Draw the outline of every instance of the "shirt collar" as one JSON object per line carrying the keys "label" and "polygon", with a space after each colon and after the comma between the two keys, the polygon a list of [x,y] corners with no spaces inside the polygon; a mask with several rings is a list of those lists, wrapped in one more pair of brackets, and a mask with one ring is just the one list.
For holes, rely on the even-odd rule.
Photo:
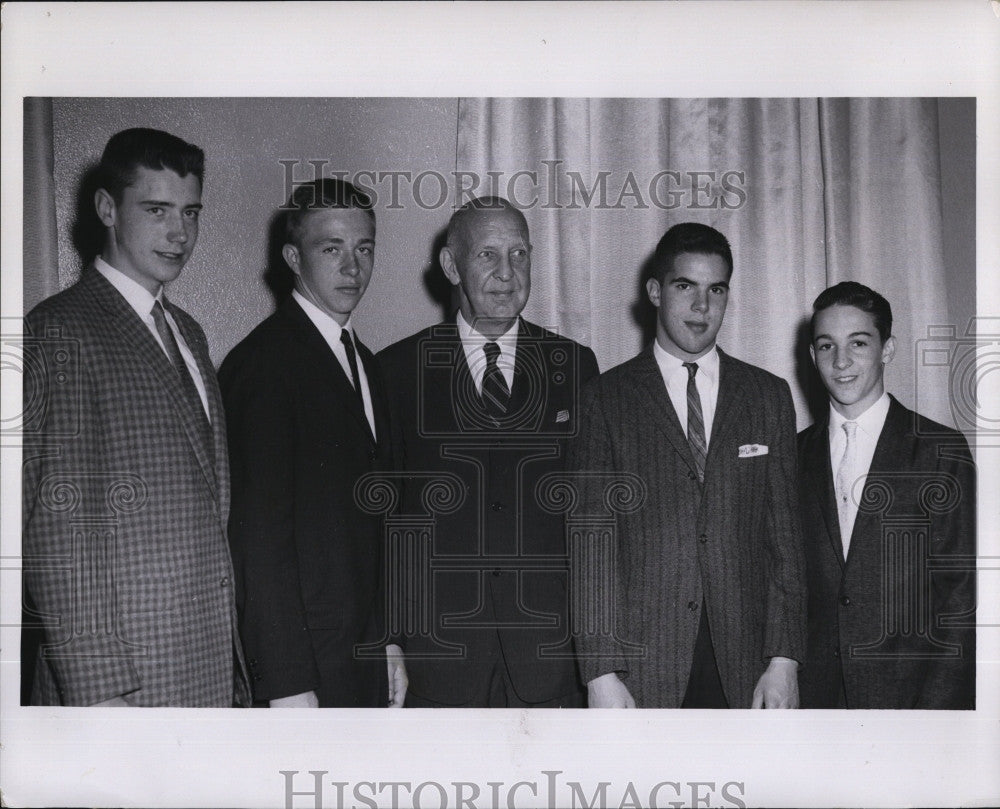
{"label": "shirt collar", "polygon": [[501,347],[501,353],[505,355],[514,353],[519,331],[520,317],[516,318],[511,327],[503,334],[495,338],[489,338],[472,328],[459,310],[456,319],[460,338],[464,346],[470,349],[480,349],[488,342],[495,342]]}
{"label": "shirt collar", "polygon": [[341,339],[341,332],[346,329],[353,339],[355,339],[352,329],[351,315],[343,326],[342,326],[327,313],[322,310],[300,293],[297,289],[293,289],[292,296],[321,333],[334,343],[339,343]]}
{"label": "shirt collar", "polygon": [[95,269],[121,294],[140,317],[144,319],[150,316],[155,300],[162,300],[163,292],[162,284],[158,293],[155,297],[143,286],[106,262],[99,254],[94,261]]}
{"label": "shirt collar", "polygon": [[[654,338],[653,353],[663,375],[670,376],[681,371],[687,374],[687,369],[682,368],[685,361],[676,357],[662,348]],[[713,346],[706,354],[694,361],[698,366],[698,374],[703,376],[711,383],[718,381],[720,361],[717,347]]]}
{"label": "shirt collar", "polygon": [[858,424],[858,428],[871,437],[876,437],[880,435],[890,408],[890,397],[886,391],[863,413],[855,419],[847,419],[830,404],[830,421],[829,428],[832,435],[842,431],[842,425],[847,421],[854,421]]}

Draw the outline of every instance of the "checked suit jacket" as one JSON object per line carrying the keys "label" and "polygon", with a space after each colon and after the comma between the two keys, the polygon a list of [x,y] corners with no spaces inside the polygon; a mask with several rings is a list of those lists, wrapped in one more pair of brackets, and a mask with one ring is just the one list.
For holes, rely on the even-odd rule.
{"label": "checked suit jacket", "polygon": [[249,704],[248,682],[238,642],[232,568],[225,534],[229,505],[229,477],[222,404],[205,337],[195,320],[171,303],[168,308],[198,364],[208,397],[212,445],[207,447],[195,424],[200,415],[182,394],[171,362],[133,309],[104,277],[90,266],[73,286],[39,304],[26,318],[25,341],[23,524],[24,577],[27,589],[44,622],[45,640],[37,662],[32,702],[47,705],[86,705],[124,694],[136,706],[228,707]]}
{"label": "checked suit jacket", "polygon": [[959,432],[918,415],[891,397],[890,406],[864,486],[846,560],[843,553],[831,465],[828,415],[799,434],[800,506],[804,528],[808,591],[808,629],[806,658],[799,674],[802,708],[935,709],[972,709],[975,705],[975,564],[976,542],[975,505],[975,468],[966,440]]}
{"label": "checked suit jacket", "polygon": [[[650,346],[634,358],[604,374],[586,390],[580,434],[571,451],[571,466],[583,475],[579,511],[610,520],[613,530],[597,561],[589,554],[573,554],[573,577],[602,599],[596,611],[607,616],[603,622],[580,619],[577,646],[584,681],[617,671],[640,707],[679,708],[689,678],[703,601],[706,606],[721,680],[728,703],[733,708],[750,708],[755,685],[773,655],[803,660],[805,620],[804,565],[796,501],[795,418],[788,384],[769,373],[720,352],[719,391],[702,486],[698,481],[694,459]],[[607,475],[621,474],[633,494],[616,510],[606,495]]]}
{"label": "checked suit jacket", "polygon": [[[429,632],[415,621],[403,638],[411,693],[440,703],[458,705],[469,701],[478,684],[488,682],[494,663],[497,637],[517,697],[528,703],[543,702],[579,692],[580,686],[571,648],[567,614],[567,555],[562,516],[541,507],[537,486],[546,475],[564,472],[567,441],[576,432],[580,386],[598,372],[596,360],[591,349],[520,319],[513,384],[505,422],[492,423],[483,410],[454,321],[434,326],[388,347],[378,355],[386,380],[392,420],[405,474],[402,512],[413,516],[427,513],[424,484],[433,479],[457,481],[458,506],[433,513],[432,570],[405,570],[403,580],[422,582],[407,593],[409,615],[429,609]],[[548,656],[540,650],[562,645],[561,655]]]}
{"label": "checked suit jacket", "polygon": [[[355,485],[364,474],[391,468],[390,433],[384,395],[372,353],[356,340],[358,362],[362,363],[369,383],[378,439],[373,438],[360,399],[329,345],[294,298],[290,297],[230,352],[219,371],[229,430],[233,496],[229,534],[236,573],[240,628],[253,682],[255,699],[270,700],[315,690],[321,707],[385,707],[388,689],[384,643],[378,646],[383,624],[383,564],[381,520],[355,505]],[[372,644],[367,653],[355,654],[355,645]]]}

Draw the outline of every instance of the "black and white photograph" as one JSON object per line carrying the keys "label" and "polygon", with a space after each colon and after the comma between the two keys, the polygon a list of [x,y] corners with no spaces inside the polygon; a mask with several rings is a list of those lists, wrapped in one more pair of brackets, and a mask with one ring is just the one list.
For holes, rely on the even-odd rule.
{"label": "black and white photograph", "polygon": [[[996,502],[1000,236],[988,225],[1000,215],[1000,97],[988,75],[1000,62],[1000,17],[985,3],[837,2],[201,5],[32,3],[4,8],[1,678],[2,805],[343,807],[990,806],[1000,799],[1000,569]],[[784,41],[788,54],[755,48]]]}

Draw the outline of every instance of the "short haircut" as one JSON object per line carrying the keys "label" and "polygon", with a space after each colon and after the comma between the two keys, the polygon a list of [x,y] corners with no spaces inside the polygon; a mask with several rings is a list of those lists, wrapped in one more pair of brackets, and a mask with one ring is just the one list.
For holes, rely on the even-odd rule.
{"label": "short haircut", "polygon": [[374,225],[376,220],[371,198],[348,181],[338,178],[320,178],[297,186],[289,198],[287,205],[283,206],[285,213],[285,243],[297,244],[304,220],[310,212],[326,209],[343,209],[356,208],[366,212]]}
{"label": "short haircut", "polygon": [[117,133],[110,138],[105,147],[97,171],[98,187],[107,191],[117,203],[121,202],[125,188],[133,183],[139,166],[154,170],[169,169],[182,177],[193,174],[203,186],[205,157],[202,149],[164,131],[146,128],[132,128]]}
{"label": "short haircut", "polygon": [[524,215],[520,210],[507,200],[501,197],[489,197],[474,198],[463,205],[454,212],[449,220],[446,243],[449,248],[454,248],[459,235],[463,230],[467,221],[475,211],[510,211],[517,217],[526,235],[530,232]]}
{"label": "short haircut", "polygon": [[890,304],[884,297],[870,288],[854,281],[845,281],[832,286],[821,292],[814,302],[810,327],[811,337],[815,337],[816,316],[822,311],[836,305],[854,307],[873,316],[876,328],[883,343],[891,336],[893,318]]}
{"label": "short haircut", "polygon": [[733,260],[731,248],[725,236],[717,230],[701,223],[687,222],[674,225],[666,232],[657,245],[651,264],[651,276],[662,286],[666,276],[673,269],[673,263],[677,256],[686,253],[720,256],[725,262],[731,277],[733,270]]}

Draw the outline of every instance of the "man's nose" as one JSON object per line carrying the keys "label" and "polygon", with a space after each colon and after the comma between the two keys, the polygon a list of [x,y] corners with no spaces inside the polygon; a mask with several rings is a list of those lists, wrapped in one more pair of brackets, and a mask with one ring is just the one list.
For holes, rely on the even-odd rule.
{"label": "man's nose", "polygon": [[170,216],[167,236],[170,241],[174,243],[185,244],[188,240],[190,235],[185,227],[185,223],[181,215]]}
{"label": "man's nose", "polygon": [[358,263],[355,255],[353,251],[348,253],[348,254],[344,262],[341,267],[341,273],[350,276],[356,276],[359,271]]}
{"label": "man's nose", "polygon": [[700,292],[696,292],[695,296],[692,302],[692,310],[699,312],[705,312],[708,308],[708,297],[707,292],[704,291]]}
{"label": "man's nose", "polygon": [[835,368],[840,369],[848,368],[852,361],[848,353],[848,352],[834,348],[834,360],[833,364]]}
{"label": "man's nose", "polygon": [[500,256],[500,258],[496,269],[493,274],[499,281],[509,281],[513,276],[513,270],[509,259],[506,255]]}

